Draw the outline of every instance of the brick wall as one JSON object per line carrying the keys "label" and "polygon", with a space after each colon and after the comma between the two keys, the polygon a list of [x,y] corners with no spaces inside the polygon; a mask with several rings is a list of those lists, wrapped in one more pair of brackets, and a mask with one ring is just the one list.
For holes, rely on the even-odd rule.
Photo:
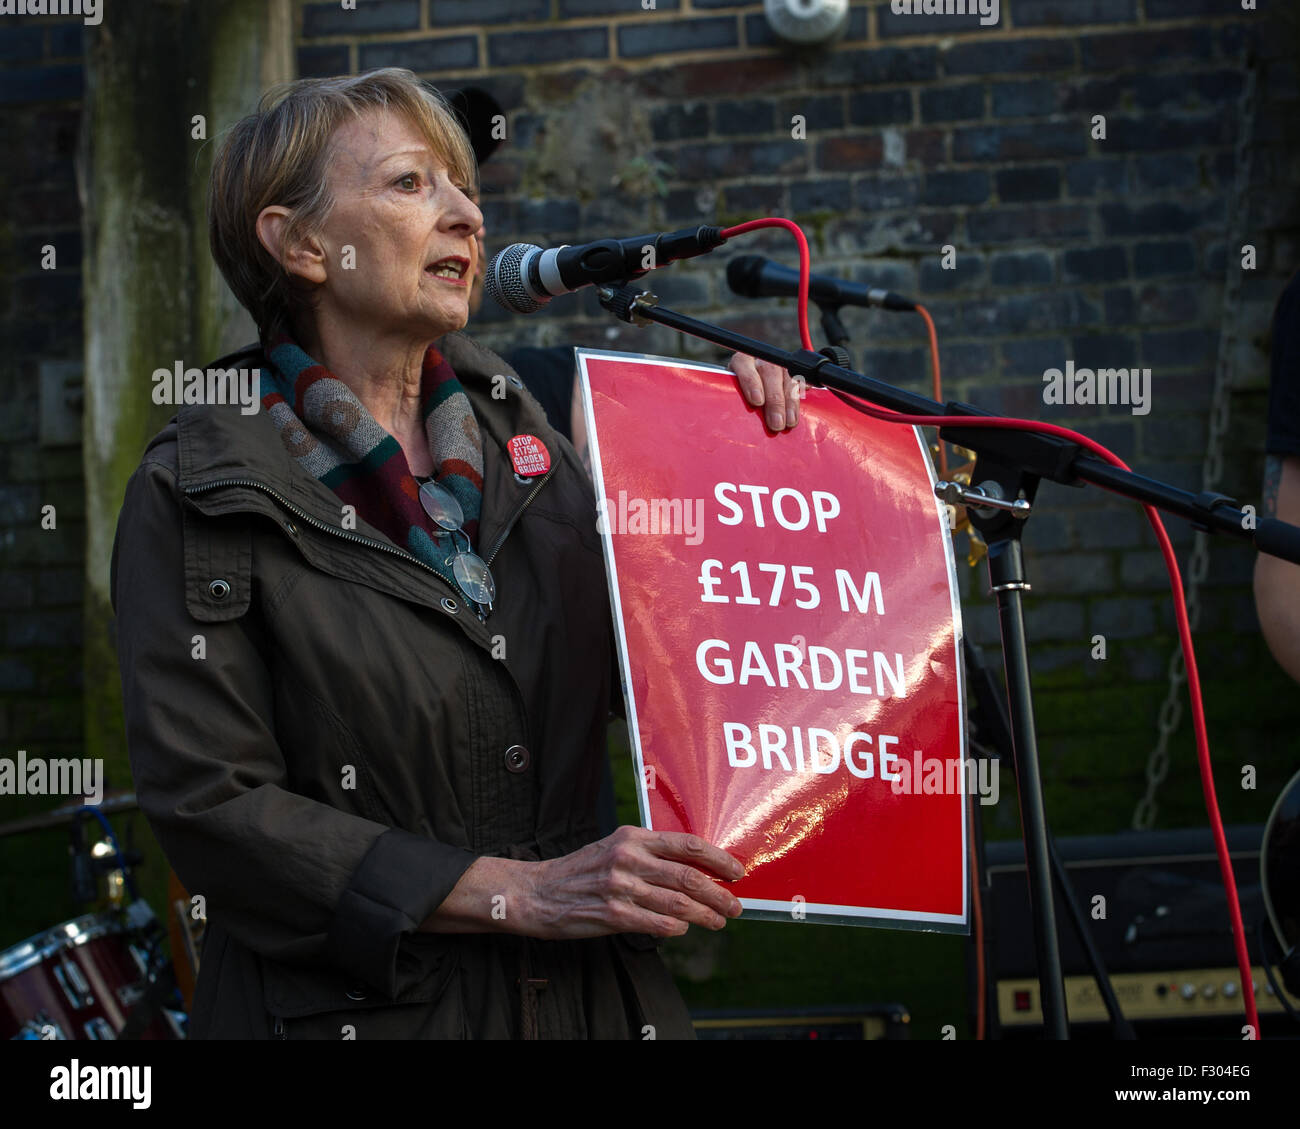
{"label": "brick wall", "polygon": [[[491,89],[508,115],[508,140],[484,169],[489,250],[519,238],[545,245],[771,214],[795,218],[811,237],[815,269],[921,296],[938,324],[946,394],[995,410],[1078,426],[1148,474],[1199,490],[1220,333],[1236,338],[1224,492],[1258,501],[1268,316],[1283,281],[1296,266],[1295,37],[1286,23],[1261,34],[1264,16],[1206,0],[1003,0],[999,26],[982,29],[961,18],[893,16],[887,3],[853,4],[847,36],[831,49],[794,54],[768,31],[760,3],[688,0],[647,9],[624,0],[381,0],[349,12],[332,3],[303,3],[297,59],[303,75],[405,65],[448,89],[471,83]],[[1175,636],[1159,553],[1139,511],[1100,493],[1045,485],[1026,539],[1032,595],[1029,618],[1050,807],[1062,831],[1121,829],[1141,791]],[[1261,643],[1249,588],[1253,556],[1246,545],[1214,541],[1197,636],[1219,766],[1234,780],[1244,759],[1267,767],[1259,795],[1274,796],[1292,767],[1297,744],[1285,708],[1289,687]],[[610,319],[587,290],[526,319],[486,306],[471,329],[490,346],[573,343],[713,359],[713,346],[657,327],[636,329]],[[760,252],[794,263],[789,237],[764,233],[652,277],[663,302],[754,335],[796,340],[792,302],[780,314],[729,295],[720,258]],[[916,317],[864,310],[845,313],[861,371],[921,391],[929,385],[924,333]],[[1151,367],[1152,411],[1043,404],[1043,372],[1072,359],[1078,367]],[[1247,51],[1256,43],[1259,90],[1249,216],[1231,216]],[[1188,722],[1171,744],[1175,769],[1161,793],[1161,822],[1175,826],[1203,819]],[[963,568],[966,626],[978,642],[996,646],[997,628],[982,569]],[[1237,309],[1225,324],[1223,279],[1241,233],[1259,252]],[[1221,787],[1229,817],[1262,820],[1270,801]],[[1018,818],[1012,805],[1000,805],[993,832],[1015,834]],[[1192,531],[1173,520],[1169,528],[1185,565]],[[1107,660],[1090,658],[1093,635],[1107,636]],[[1092,137],[1092,116],[1105,115],[1106,139]],[[956,249],[956,269],[942,269],[943,245]],[[791,137],[794,114],[806,120],[806,139]]]}

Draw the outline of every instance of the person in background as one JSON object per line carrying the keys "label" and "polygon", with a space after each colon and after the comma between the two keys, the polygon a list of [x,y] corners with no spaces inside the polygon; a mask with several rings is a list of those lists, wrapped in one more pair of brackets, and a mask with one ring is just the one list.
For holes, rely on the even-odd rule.
{"label": "person in background", "polygon": [[[1300,272],[1296,273],[1282,292],[1273,317],[1271,375],[1261,516],[1277,518],[1300,526]],[[1272,655],[1292,679],[1300,683],[1300,566],[1263,553],[1257,559],[1254,576],[1254,595],[1263,634]]]}

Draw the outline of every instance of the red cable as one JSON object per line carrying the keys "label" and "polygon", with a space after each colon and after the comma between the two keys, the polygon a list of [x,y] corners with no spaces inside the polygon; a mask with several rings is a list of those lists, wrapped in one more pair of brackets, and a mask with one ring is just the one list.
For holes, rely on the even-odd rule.
{"label": "red cable", "polygon": [[[1235,950],[1241,979],[1247,1018],[1257,1040],[1261,1034],[1237,890],[1215,792],[1199,678],[1178,562],[1161,518],[1153,506],[1142,505],[1157,537],[1169,576],[1181,648],[1186,669],[1202,786],[1208,815],[1227,896]],[[1122,459],[1097,442],[1075,431],[1053,424],[995,416],[913,416],[857,401],[858,410],[883,421],[923,427],[985,427],[1029,431],[1054,435],[1078,444],[1112,465],[1132,473]],[[798,319],[803,348],[813,351],[808,319],[810,256],[805,235],[795,222],[779,217],[765,217],[722,230],[723,239],[764,227],[785,227],[794,234],[800,252],[800,279],[798,299]],[[939,373],[937,339],[929,312],[917,306],[929,329],[937,400]]]}
{"label": "red cable", "polygon": [[810,258],[807,240],[799,226],[792,221],[778,217],[767,217],[740,224],[723,230],[721,235],[724,240],[749,231],[769,227],[785,227],[795,236],[800,256],[800,279],[797,308],[800,335],[803,347],[809,351],[814,351],[808,321]]}

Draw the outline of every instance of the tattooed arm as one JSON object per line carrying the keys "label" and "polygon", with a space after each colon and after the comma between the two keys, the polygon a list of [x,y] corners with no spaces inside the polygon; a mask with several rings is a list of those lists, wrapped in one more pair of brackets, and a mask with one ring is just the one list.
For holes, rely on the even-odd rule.
{"label": "tattooed arm", "polygon": [[[1256,606],[1265,640],[1275,659],[1294,680],[1300,683],[1300,566],[1265,554],[1258,555],[1254,575],[1254,589]],[[1261,517],[1276,517],[1293,524],[1300,524],[1300,455],[1268,455],[1266,459]]]}

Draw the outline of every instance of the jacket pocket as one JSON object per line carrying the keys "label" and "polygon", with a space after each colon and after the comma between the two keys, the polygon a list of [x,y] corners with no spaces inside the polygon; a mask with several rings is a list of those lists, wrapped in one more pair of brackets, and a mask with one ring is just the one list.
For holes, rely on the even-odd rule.
{"label": "jacket pocket", "polygon": [[263,995],[270,1037],[281,1039],[464,1039],[468,1031],[460,986],[458,946],[453,936],[419,934],[404,939],[403,947],[428,970],[415,985],[395,998],[385,997],[369,986],[335,972],[263,959]]}

